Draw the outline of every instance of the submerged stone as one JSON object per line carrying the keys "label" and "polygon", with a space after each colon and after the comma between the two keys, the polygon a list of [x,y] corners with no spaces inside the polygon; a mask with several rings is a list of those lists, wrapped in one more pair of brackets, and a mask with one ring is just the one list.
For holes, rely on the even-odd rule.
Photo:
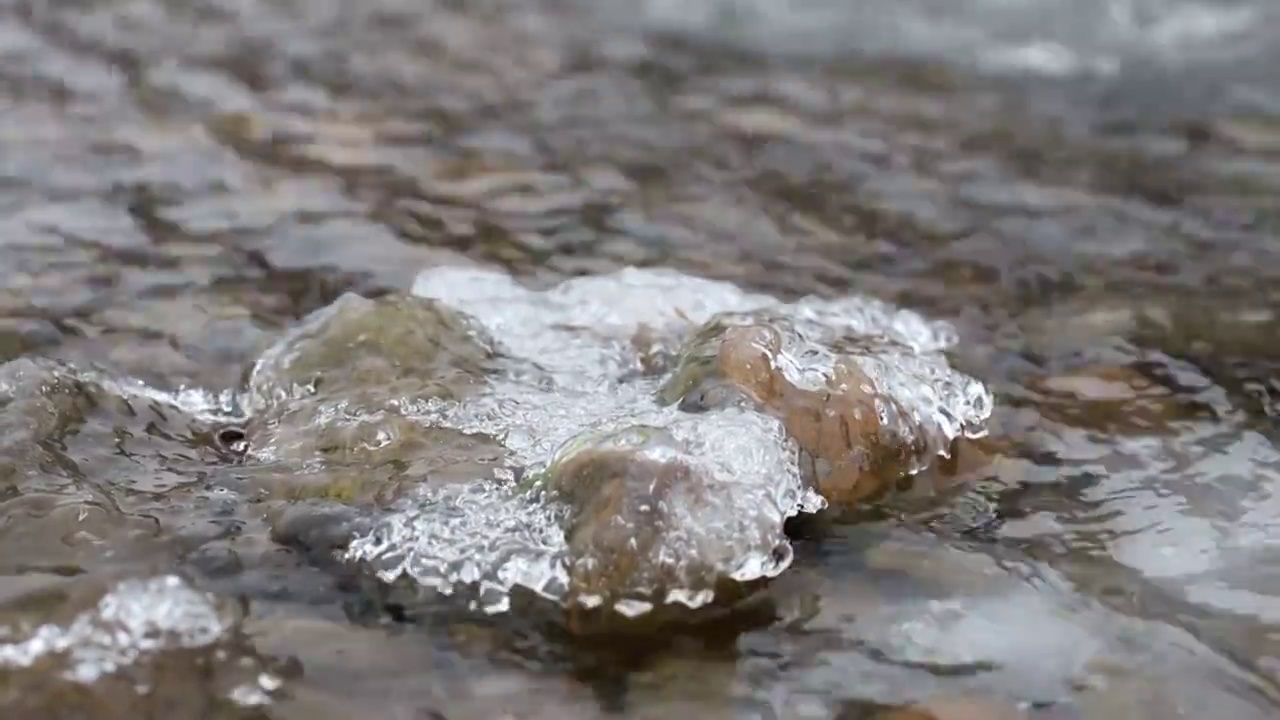
{"label": "submerged stone", "polygon": [[233,606],[197,590],[177,576],[127,579],[108,586],[88,580],[63,581],[13,597],[0,597],[0,706],[5,717],[71,717],[107,720],[155,716],[228,718],[256,718],[282,682],[249,646],[240,630],[240,612]]}
{"label": "submerged stone", "polygon": [[[656,605],[682,605],[693,609],[713,601],[717,588],[732,594],[725,581],[747,583],[778,574],[790,563],[791,545],[779,534],[776,517],[758,510],[769,501],[734,486],[744,478],[717,469],[665,428],[639,426],[578,440],[557,457],[545,474],[544,489],[551,499],[569,505],[564,524],[567,548],[568,595],[585,607],[606,604],[627,615],[645,613]],[[744,428],[751,421],[741,417]]]}
{"label": "submerged stone", "polygon": [[369,564],[385,582],[407,580],[445,594],[465,589],[486,612],[506,611],[514,591],[524,589],[573,609],[602,609],[633,617],[668,607],[698,608],[730,600],[785,569],[792,558],[783,527],[789,517],[823,508],[825,494],[837,502],[852,502],[889,479],[921,469],[959,437],[979,434],[991,408],[991,396],[980,383],[950,369],[941,354],[955,339],[949,326],[861,297],[791,303],[667,270],[630,270],[567,281],[546,290],[534,290],[499,272],[455,267],[428,270],[418,277],[413,292],[470,318],[492,342],[492,373],[466,397],[426,393],[403,397],[396,405],[402,416],[426,427],[497,439],[505,452],[490,472],[468,483],[423,483],[346,549],[347,560]]}
{"label": "submerged stone", "polygon": [[[324,498],[348,501],[365,500],[398,492],[396,480],[406,476],[445,475],[469,461],[473,466],[462,475],[471,480],[476,466],[501,458],[501,447],[484,437],[470,437],[453,429],[429,427],[408,418],[405,409],[427,398],[458,400],[476,392],[486,381],[493,355],[487,339],[468,318],[437,302],[403,295],[387,295],[373,300],[347,293],[329,306],[313,313],[266,351],[251,369],[242,403],[250,415],[247,431],[247,454],[259,463],[278,466],[282,473],[266,478],[269,493],[287,498]],[[396,465],[394,472],[379,470]]]}
{"label": "submerged stone", "polygon": [[407,389],[419,394],[426,392],[443,397],[461,397],[483,380],[491,352],[482,333],[464,316],[437,302],[396,294],[370,299],[350,293],[312,314],[267,350],[252,368],[245,397],[246,410],[256,415],[293,399],[323,397],[364,397],[379,393],[388,398]]}

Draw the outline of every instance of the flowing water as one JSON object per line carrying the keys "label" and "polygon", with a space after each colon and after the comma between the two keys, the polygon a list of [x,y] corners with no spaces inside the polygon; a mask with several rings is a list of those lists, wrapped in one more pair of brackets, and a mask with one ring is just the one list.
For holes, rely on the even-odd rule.
{"label": "flowing water", "polygon": [[0,715],[18,718],[486,719],[583,718],[1269,718],[1280,712],[1280,133],[1280,10],[1263,0],[866,0],[368,0],[4,0],[0,19]]}

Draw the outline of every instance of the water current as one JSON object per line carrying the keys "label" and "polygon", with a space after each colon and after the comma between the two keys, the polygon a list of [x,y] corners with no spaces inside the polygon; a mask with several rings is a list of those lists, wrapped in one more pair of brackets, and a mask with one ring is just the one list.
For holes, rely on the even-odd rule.
{"label": "water current", "polygon": [[26,719],[479,720],[575,718],[1268,719],[1280,714],[1280,86],[1280,9],[1269,2],[1165,0],[368,0],[6,0],[0,3],[0,716]]}

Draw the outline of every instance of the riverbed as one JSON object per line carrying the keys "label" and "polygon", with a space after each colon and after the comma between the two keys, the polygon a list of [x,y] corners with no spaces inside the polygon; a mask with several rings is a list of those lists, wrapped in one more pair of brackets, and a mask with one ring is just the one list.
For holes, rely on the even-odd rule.
{"label": "riverbed", "polygon": [[[0,4],[0,699],[5,717],[333,719],[738,718],[1270,718],[1280,712],[1280,240],[1280,13],[1265,3],[1115,0],[809,1],[337,0],[11,0]],[[393,298],[431,268],[478,268],[544,291],[572,279],[647,267],[720,284],[781,302],[861,296],[952,327],[946,362],[991,392],[983,458],[958,486],[791,535],[789,566],[773,581],[768,615],[703,632],[586,642],[517,609],[495,615],[427,594],[404,595],[336,556],[333,544],[355,532],[335,505],[373,503],[422,475],[460,473],[456,444],[395,443],[362,473],[318,480],[252,451],[253,419],[242,398],[256,363],[289,332],[344,297]],[[550,348],[527,324],[509,327],[505,343]],[[666,288],[628,302],[660,304],[679,292]]]}

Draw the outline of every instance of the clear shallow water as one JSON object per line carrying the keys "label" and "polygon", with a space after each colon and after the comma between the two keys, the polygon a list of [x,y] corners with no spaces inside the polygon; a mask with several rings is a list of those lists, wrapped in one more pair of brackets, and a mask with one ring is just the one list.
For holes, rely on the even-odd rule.
{"label": "clear shallow water", "polygon": [[[810,3],[751,5],[728,20],[709,3],[598,5],[590,16],[573,3],[188,3],[100,1],[6,4],[0,12],[0,360],[0,621],[6,629],[0,703],[17,716],[56,717],[82,707],[90,717],[449,717],[856,717],[934,697],[933,714],[960,718],[966,701],[1042,717],[1270,717],[1276,712],[1275,293],[1279,134],[1271,74],[1273,12],[1267,5],[1115,4],[947,4],[952,22],[921,22],[932,7],[895,3],[893,12]],[[889,505],[859,522],[807,530],[771,590],[768,616],[712,633],[595,645],[567,640],[532,612],[496,620],[381,586],[333,558],[332,549],[369,527],[348,506],[381,511],[414,492],[421,477],[493,468],[493,448],[444,433],[422,437],[390,417],[366,438],[335,423],[288,440],[302,456],[244,457],[242,411],[226,395],[282,333],[349,290],[370,296],[410,288],[420,268],[470,261],[503,268],[539,284],[631,266],[663,266],[785,298],[866,294],[955,326],[950,365],[984,382],[996,395],[990,433],[959,489]],[[114,598],[129,597],[178,624],[162,641],[120,638],[133,665],[87,687],[65,675],[98,646],[84,631]],[[129,589],[176,571],[187,585],[156,599]],[[83,638],[30,666],[37,638]],[[488,362],[460,345],[449,363]],[[205,635],[208,609],[231,613]],[[455,378],[441,392],[472,392]]]}

